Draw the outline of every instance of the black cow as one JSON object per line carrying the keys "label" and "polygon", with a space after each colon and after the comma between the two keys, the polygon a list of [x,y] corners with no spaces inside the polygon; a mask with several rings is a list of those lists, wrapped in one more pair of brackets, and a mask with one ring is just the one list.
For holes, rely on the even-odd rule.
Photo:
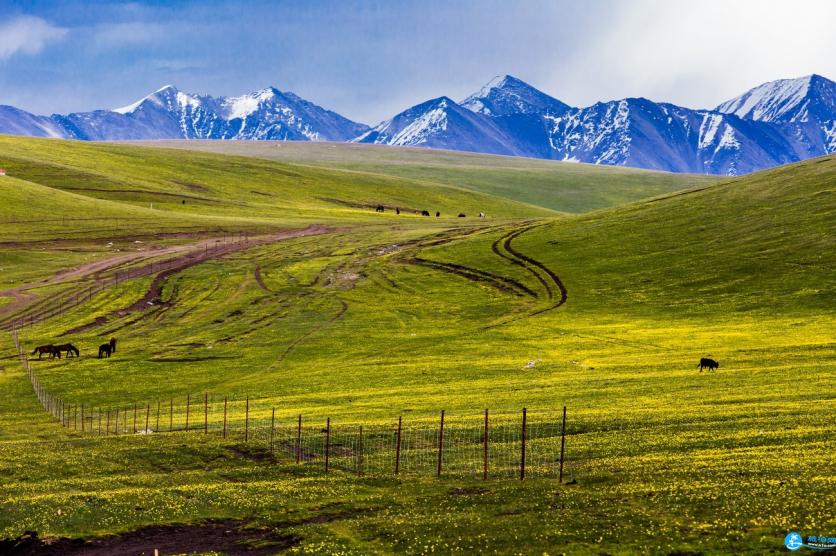
{"label": "black cow", "polygon": [[699,365],[698,364],[701,373],[704,367],[710,370],[714,370],[719,368],[720,364],[716,361],[712,359],[708,358],[701,358]]}

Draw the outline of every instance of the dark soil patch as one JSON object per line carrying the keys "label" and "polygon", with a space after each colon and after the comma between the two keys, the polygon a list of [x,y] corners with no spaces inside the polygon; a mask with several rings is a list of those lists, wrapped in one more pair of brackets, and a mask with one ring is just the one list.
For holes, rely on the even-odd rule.
{"label": "dark soil patch", "polygon": [[16,539],[0,541],[0,553],[10,556],[57,556],[61,555],[96,556],[153,554],[156,548],[162,554],[219,552],[230,555],[267,556],[286,550],[301,542],[302,538],[296,535],[279,533],[269,528],[248,527],[249,523],[239,520],[212,520],[192,525],[168,525],[144,527],[128,533],[89,539],[51,538],[41,539],[35,532],[28,532]]}
{"label": "dark soil patch", "polygon": [[233,446],[230,450],[238,456],[247,459],[258,462],[267,462],[272,461],[275,459],[273,454],[268,449],[252,446],[242,446]]}
{"label": "dark soil patch", "polygon": [[452,489],[448,491],[449,495],[456,496],[479,495],[488,493],[490,491],[488,489],[480,487],[458,487]]}

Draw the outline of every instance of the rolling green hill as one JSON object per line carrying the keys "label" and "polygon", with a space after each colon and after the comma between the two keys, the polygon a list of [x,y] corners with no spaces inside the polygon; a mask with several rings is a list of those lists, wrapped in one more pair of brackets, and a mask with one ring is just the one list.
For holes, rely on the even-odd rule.
{"label": "rolling green hill", "polygon": [[[330,224],[320,235],[277,239],[204,259],[167,274],[152,273],[110,285],[60,315],[20,331],[24,348],[69,339],[81,348],[81,358],[32,362],[48,391],[89,408],[201,399],[207,391],[216,418],[225,397],[237,404],[230,438],[199,433],[145,434],[100,438],[60,427],[38,406],[7,334],[0,339],[0,474],[6,498],[0,501],[0,539],[33,530],[45,535],[90,537],[152,525],[238,519],[224,527],[264,526],[281,536],[296,553],[414,553],[763,553],[781,548],[787,530],[828,531],[833,529],[832,419],[836,405],[830,386],[836,373],[834,247],[836,157],[827,157],[613,208],[568,216],[428,181],[378,175],[381,187],[365,190],[366,174],[244,158],[138,147],[57,143],[56,152],[40,153],[43,143],[9,140],[0,162],[31,182],[9,181],[31,196],[76,188],[55,201],[127,218],[150,208],[121,182],[159,193],[177,191],[175,180],[201,184],[206,201],[154,203],[153,213],[207,219],[207,234],[221,217],[242,229],[297,227],[316,221]],[[537,416],[566,405],[570,414],[566,447],[576,485],[548,479],[482,481],[477,471],[467,477],[322,475],[313,461],[302,465],[263,453],[272,410],[283,427],[301,415],[318,430],[329,416],[333,425],[392,427],[402,415],[408,424],[446,410],[451,429],[480,421],[485,407],[508,421],[524,406]],[[399,201],[451,203],[489,203],[501,219],[400,218],[319,200],[321,189],[357,204],[391,195]],[[58,246],[24,241],[3,262],[21,282],[41,279],[44,253]],[[148,223],[143,212],[129,231],[152,245],[187,244],[196,237],[155,237],[164,220]],[[45,221],[40,232],[65,248],[92,248],[92,239]],[[240,188],[282,192],[289,204],[254,202]],[[260,434],[246,444],[240,434],[244,398]],[[41,291],[44,302],[90,284],[81,279]],[[112,335],[119,338],[119,352],[109,360],[95,359],[95,348]],[[296,171],[310,186],[297,192],[272,173]],[[707,355],[721,362],[720,370],[700,373],[695,364]],[[61,167],[86,175],[62,183]],[[98,248],[95,260],[105,261],[116,253]],[[19,200],[13,218],[33,201]]]}
{"label": "rolling green hill", "polygon": [[624,203],[688,188],[717,182],[719,178],[714,176],[672,173],[504,156],[416,148],[336,143],[221,141],[154,141],[139,144],[169,148],[239,155],[321,167],[336,168],[402,177],[440,184],[451,184],[466,189],[552,209],[557,211],[574,213],[620,205]]}

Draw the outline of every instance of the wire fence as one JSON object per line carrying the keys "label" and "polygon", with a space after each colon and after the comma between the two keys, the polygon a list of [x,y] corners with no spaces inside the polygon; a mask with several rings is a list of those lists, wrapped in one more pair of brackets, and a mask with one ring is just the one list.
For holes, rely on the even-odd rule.
{"label": "wire fence", "polygon": [[235,443],[254,457],[272,458],[277,461],[317,466],[324,472],[339,471],[364,476],[424,476],[496,479],[554,478],[574,482],[574,474],[566,446],[566,407],[560,412],[528,410],[451,414],[442,410],[435,416],[399,417],[389,423],[338,423],[329,418],[313,422],[302,415],[276,417],[276,408],[263,399],[221,397],[204,393],[146,403],[101,407],[72,403],[48,392],[32,369],[15,330],[12,334],[22,365],[43,408],[64,427],[82,433],[101,437],[140,434],[190,433],[196,437],[222,438]]}

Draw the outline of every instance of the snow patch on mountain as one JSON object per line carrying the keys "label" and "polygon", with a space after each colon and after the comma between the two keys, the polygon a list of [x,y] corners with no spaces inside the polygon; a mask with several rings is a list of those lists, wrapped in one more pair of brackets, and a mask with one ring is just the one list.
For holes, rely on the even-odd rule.
{"label": "snow patch on mountain", "polygon": [[804,121],[807,116],[806,105],[809,101],[807,97],[813,75],[795,79],[784,79],[768,82],[750,90],[740,96],[720,104],[716,109],[719,112],[734,114],[741,118],[762,121],[777,121],[790,114],[788,121]]}

